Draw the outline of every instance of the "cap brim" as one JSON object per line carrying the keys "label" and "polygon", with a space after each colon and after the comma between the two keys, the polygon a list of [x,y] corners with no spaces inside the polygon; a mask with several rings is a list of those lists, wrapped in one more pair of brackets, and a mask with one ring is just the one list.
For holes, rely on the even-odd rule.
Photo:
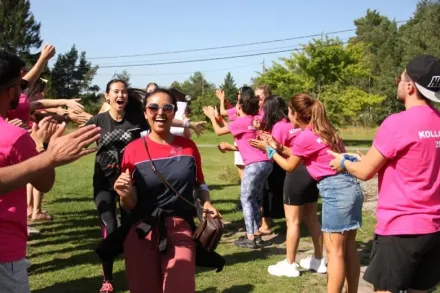
{"label": "cap brim", "polygon": [[435,102],[439,102],[440,104],[440,91],[434,92],[435,91],[431,91],[423,87],[417,83],[415,83],[415,84],[417,88],[423,96]]}

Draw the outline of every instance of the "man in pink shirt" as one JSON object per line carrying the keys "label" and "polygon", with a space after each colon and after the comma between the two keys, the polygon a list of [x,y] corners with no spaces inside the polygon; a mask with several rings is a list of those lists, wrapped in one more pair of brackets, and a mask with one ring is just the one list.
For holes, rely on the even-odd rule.
{"label": "man in pink shirt", "polygon": [[[43,142],[49,138],[56,130],[56,125],[50,123],[50,119],[45,119],[41,124],[41,129],[36,126],[32,128],[32,138],[27,131],[5,121],[8,110],[16,108],[22,91],[21,86],[22,79],[20,75],[21,61],[18,57],[4,52],[0,52],[0,131],[2,135],[0,141],[0,167],[6,167],[22,163],[44,151]],[[1,193],[0,198],[0,285],[1,293],[26,293],[30,292],[28,283],[26,255],[27,231],[26,204],[26,186],[23,185],[6,193]],[[37,176],[31,178],[32,186],[43,192],[47,192],[52,188],[55,178],[54,168],[46,165],[47,167],[39,171]]]}
{"label": "man in pink shirt", "polygon": [[432,106],[432,102],[440,102],[440,59],[429,55],[422,55],[411,60],[400,77],[396,79],[398,99],[405,104],[405,111],[389,116],[382,124],[377,133],[372,146],[367,155],[359,158],[361,162],[351,162],[344,156],[332,153],[336,158],[330,163],[333,168],[347,171],[358,178],[364,180],[371,179],[377,172],[379,176],[379,193],[377,211],[377,223],[371,260],[370,264],[364,276],[365,280],[373,284],[376,292],[427,292],[440,281],[439,265],[440,257],[440,112]]}

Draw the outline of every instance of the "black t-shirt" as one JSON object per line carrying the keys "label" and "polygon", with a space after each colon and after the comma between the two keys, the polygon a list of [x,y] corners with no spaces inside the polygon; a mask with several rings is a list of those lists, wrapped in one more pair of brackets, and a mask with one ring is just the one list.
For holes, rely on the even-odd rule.
{"label": "black t-shirt", "polygon": [[122,120],[118,122],[113,119],[108,111],[94,116],[87,123],[87,125],[94,124],[101,128],[101,137],[97,143],[98,149],[96,156],[93,183],[95,190],[105,189],[108,190],[112,190],[115,182],[121,172],[120,167],[124,150],[128,143],[140,137],[141,132],[149,129],[148,124],[143,116],[135,117],[128,115]]}

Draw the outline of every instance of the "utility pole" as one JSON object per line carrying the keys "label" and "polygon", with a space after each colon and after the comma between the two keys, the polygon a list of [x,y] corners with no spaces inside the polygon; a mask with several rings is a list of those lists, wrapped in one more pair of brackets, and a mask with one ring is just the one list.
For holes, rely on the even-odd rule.
{"label": "utility pole", "polygon": [[262,66],[262,72],[265,73],[266,71],[265,63],[265,59],[263,59]]}

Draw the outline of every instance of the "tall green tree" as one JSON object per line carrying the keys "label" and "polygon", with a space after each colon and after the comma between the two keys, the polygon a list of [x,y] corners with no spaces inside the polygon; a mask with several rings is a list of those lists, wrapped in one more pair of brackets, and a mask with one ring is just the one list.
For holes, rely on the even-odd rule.
{"label": "tall green tree", "polygon": [[400,75],[400,66],[402,58],[402,46],[399,35],[398,24],[374,10],[368,10],[365,16],[354,21],[356,28],[356,36],[350,42],[361,42],[365,44],[364,53],[372,73],[372,77],[368,81],[363,87],[366,91],[377,94],[387,97],[382,105],[383,106],[375,110],[374,115],[377,123],[379,123],[390,114],[403,110],[402,104],[396,98],[396,93],[394,85],[394,80],[395,76]]}
{"label": "tall green tree", "polygon": [[40,36],[40,30],[41,24],[36,21],[30,9],[30,0],[0,0],[0,49],[15,53],[19,55],[25,54],[27,56],[32,48],[39,48],[42,43]]}
{"label": "tall green tree", "polygon": [[289,97],[298,92],[308,92],[321,100],[327,108],[330,119],[337,126],[362,122],[361,118],[364,113],[369,111],[371,107],[376,107],[383,100],[381,96],[369,93],[361,88],[371,76],[371,71],[364,53],[364,44],[360,42],[345,45],[338,39],[327,38],[314,40],[303,47],[303,51],[292,53],[292,57],[280,59],[283,63],[276,63],[255,79],[256,84],[269,84],[276,93],[285,97]]}
{"label": "tall green tree", "polygon": [[225,77],[224,80],[223,84],[219,87],[225,92],[225,96],[234,106],[237,102],[237,89],[234,78],[230,72],[228,72]]}
{"label": "tall green tree", "polygon": [[90,91],[96,91],[100,88],[96,86],[91,86],[92,81],[98,69],[98,66],[92,66],[91,62],[86,60],[86,52],[81,52],[80,56],[74,44],[66,54],[59,54],[51,73],[52,88],[57,98],[69,98],[79,96],[80,94],[84,94]]}
{"label": "tall green tree", "polygon": [[215,88],[214,84],[210,83],[206,80],[201,72],[196,72],[191,76],[190,76],[188,80],[184,81],[181,85],[181,89],[185,94],[189,94],[190,95],[194,98],[199,98],[199,97],[203,98],[204,95],[210,92],[213,92]]}

